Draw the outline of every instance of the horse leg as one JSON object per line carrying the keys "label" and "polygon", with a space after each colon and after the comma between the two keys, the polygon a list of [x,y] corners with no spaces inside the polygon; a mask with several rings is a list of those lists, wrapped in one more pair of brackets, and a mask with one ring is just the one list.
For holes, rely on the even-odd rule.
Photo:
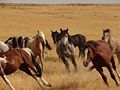
{"label": "horse leg", "polygon": [[108,71],[109,70],[111,77],[115,82],[118,87],[119,84],[116,79],[114,73],[113,73],[111,64],[110,63],[107,67]]}
{"label": "horse leg", "polygon": [[102,78],[107,86],[109,87],[109,85],[107,81],[107,77],[104,75],[102,67],[98,68],[95,69],[101,74]]}
{"label": "horse leg", "polygon": [[75,69],[74,71],[77,72],[77,65],[75,59],[74,55],[73,57],[72,55],[70,58]]}
{"label": "horse leg", "polygon": [[114,62],[114,57],[112,57],[111,60],[112,66],[116,73],[119,79],[120,79],[120,75],[116,68],[115,61]]}
{"label": "horse leg", "polygon": [[20,66],[20,70],[25,72],[27,74],[34,78],[36,80],[40,86],[44,87],[44,85],[49,86],[47,87],[51,87],[51,83],[50,85],[42,76],[42,74],[39,76],[41,80],[41,82],[38,81],[40,81],[38,77],[34,76],[30,70],[29,69],[28,65],[24,64]]}
{"label": "horse leg", "polygon": [[79,51],[78,60],[79,60],[81,55],[81,51],[79,47]]}
{"label": "horse leg", "polygon": [[66,57],[61,57],[62,60],[65,65],[66,69],[68,73],[70,72],[69,65],[69,64],[65,58]]}
{"label": "horse leg", "polygon": [[43,72],[43,52],[41,50],[39,54],[40,64],[41,62],[41,68]]}
{"label": "horse leg", "polygon": [[0,67],[0,74],[3,79],[6,83],[12,90],[16,90],[12,85],[10,81],[8,80],[4,72],[2,67]]}

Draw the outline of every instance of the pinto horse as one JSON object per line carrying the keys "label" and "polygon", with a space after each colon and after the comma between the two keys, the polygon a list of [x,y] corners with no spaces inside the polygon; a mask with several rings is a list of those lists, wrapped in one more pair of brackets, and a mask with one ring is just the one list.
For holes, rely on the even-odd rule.
{"label": "pinto horse", "polygon": [[[27,48],[28,49],[23,49],[23,50],[19,48],[20,49],[16,48],[16,49],[8,50],[10,51],[0,53],[0,75],[9,87],[13,90],[15,90],[15,89],[11,84],[9,80],[7,79],[6,75],[8,75],[14,73],[16,70],[21,69],[19,70],[23,71],[34,78],[38,83],[38,84],[44,86],[42,85],[46,85],[50,87],[51,85],[47,82],[46,81],[43,77],[42,74],[41,69],[39,65],[35,60],[34,56],[29,52],[31,50]],[[32,74],[33,73],[29,70],[31,69],[36,75],[36,76]],[[42,82],[41,83],[38,77],[40,77],[40,78]]]}
{"label": "pinto horse", "polygon": [[44,33],[38,31],[38,33],[36,34],[37,35],[32,38],[28,37],[21,37],[23,36],[15,37],[11,37],[7,40],[5,41],[6,45],[7,43],[9,47],[12,48],[17,48],[15,47],[23,48],[27,47],[31,49],[33,52],[36,58],[38,55],[40,59],[39,63],[40,62],[43,70],[43,63],[42,62],[44,58],[45,50],[44,52],[45,47],[49,50],[51,50],[52,49],[50,45],[46,39],[45,40],[45,36]]}
{"label": "pinto horse", "polygon": [[35,37],[31,38],[33,39],[28,40],[26,47],[30,48],[34,54],[35,57],[39,56],[39,61],[41,64],[42,69],[43,71],[43,67],[44,53],[44,49],[42,45],[44,44],[45,46],[46,43],[45,36],[43,32],[39,32],[39,30]]}
{"label": "pinto horse", "polygon": [[88,41],[86,44],[85,53],[85,58],[83,62],[83,64],[86,68],[91,61],[93,63],[93,67],[99,72],[102,77],[102,78],[107,85],[108,87],[109,85],[107,81],[107,78],[103,72],[103,71],[102,67],[106,67],[110,73],[111,77],[115,82],[117,86],[119,85],[118,81],[117,81],[112,69],[113,68],[117,74],[117,75],[120,79],[120,75],[116,69],[116,67],[112,52],[111,48],[109,46],[107,42],[106,44],[106,42],[102,40],[94,41],[90,40],[92,41]]}
{"label": "pinto horse", "polygon": [[[79,49],[79,53],[78,60],[80,58],[80,54],[81,55],[83,59],[85,46],[86,41],[86,37],[84,35],[78,34],[74,34],[76,35],[70,35],[69,37],[69,41],[75,46],[73,47],[78,47]],[[56,32],[51,31],[52,35],[51,34],[54,44],[58,43],[60,37],[59,36],[59,32],[55,31]],[[68,28],[65,30],[64,30],[60,28],[60,31],[63,31],[68,32]]]}
{"label": "pinto horse", "polygon": [[[79,54],[78,59],[79,59],[81,54],[82,58],[84,57],[84,53],[86,41],[86,37],[84,35],[80,34],[76,34],[74,35],[70,35],[69,39],[70,41],[74,46],[74,47],[78,47],[79,51]],[[60,31],[68,31],[68,27],[66,30],[64,30],[60,28]]]}
{"label": "pinto horse", "polygon": [[118,59],[118,64],[120,64],[120,38],[114,38],[111,33],[111,30],[109,29],[103,29],[103,34],[102,39],[106,41],[109,45],[112,50],[113,53],[116,54],[116,55]]}
{"label": "pinto horse", "polygon": [[67,71],[70,72],[68,60],[67,62],[66,58],[70,58],[70,60],[71,60],[73,65],[75,69],[74,71],[76,72],[77,70],[77,65],[75,59],[74,51],[73,46],[69,41],[69,39],[68,41],[69,36],[68,32],[64,31],[61,31],[60,35],[59,33],[59,38],[60,36],[58,43],[56,45],[56,51],[58,55],[62,60],[65,65]]}

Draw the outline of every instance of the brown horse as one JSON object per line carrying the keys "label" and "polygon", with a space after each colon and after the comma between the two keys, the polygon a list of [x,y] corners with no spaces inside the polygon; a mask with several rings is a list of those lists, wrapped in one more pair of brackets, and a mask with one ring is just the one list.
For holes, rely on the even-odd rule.
{"label": "brown horse", "polygon": [[[23,71],[34,78],[39,84],[41,87],[41,85],[44,86],[42,85],[52,86],[47,82],[46,82],[44,78],[43,79],[41,69],[39,65],[40,64],[37,64],[33,56],[29,51],[31,50],[29,49],[28,48],[23,50],[21,49],[15,48],[17,49],[10,50],[6,52],[0,53],[0,75],[4,80],[9,87],[13,90],[15,90],[15,89],[11,84],[9,80],[7,79],[6,75],[8,75],[14,73],[16,70],[21,69],[19,70]],[[36,76],[32,74],[33,73],[29,70],[31,69],[36,75]],[[40,81],[38,77],[40,77],[41,81]]]}
{"label": "brown horse", "polygon": [[42,45],[43,43],[46,44],[45,36],[43,32],[39,32],[39,30],[35,37],[33,37],[33,38],[28,40],[26,47],[30,48],[34,54],[35,57],[39,56],[39,61],[40,59],[39,63],[40,61],[42,69],[43,71],[43,67],[44,53],[44,49]]}
{"label": "brown horse", "polygon": [[116,71],[116,67],[112,52],[111,48],[109,46],[105,41],[99,40],[97,41],[89,41],[86,43],[85,54],[85,58],[83,62],[83,63],[85,67],[88,66],[89,63],[92,62],[94,66],[94,67],[101,75],[105,83],[109,86],[108,82],[107,81],[107,77],[104,75],[102,67],[106,67],[109,71],[112,79],[115,81],[117,86],[119,85],[119,84],[116,79],[112,69],[113,68],[117,74],[120,79],[120,76],[117,70]]}

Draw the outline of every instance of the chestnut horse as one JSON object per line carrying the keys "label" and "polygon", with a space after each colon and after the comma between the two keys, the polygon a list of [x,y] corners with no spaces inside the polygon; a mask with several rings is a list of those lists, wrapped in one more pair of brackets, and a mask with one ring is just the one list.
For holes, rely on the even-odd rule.
{"label": "chestnut horse", "polygon": [[45,36],[43,32],[39,32],[38,30],[38,34],[37,32],[36,36],[29,40],[28,41],[26,45],[26,47],[30,48],[34,54],[34,55],[37,59],[37,56],[39,56],[39,61],[41,64],[42,69],[43,71],[43,67],[44,53],[44,49],[42,45],[44,44],[42,43],[46,44]]}
{"label": "chestnut horse", "polygon": [[93,67],[99,72],[102,77],[102,78],[107,85],[109,86],[108,81],[107,83],[107,78],[103,72],[103,71],[102,67],[106,67],[110,73],[112,79],[115,81],[116,85],[119,85],[118,81],[116,79],[112,69],[113,68],[117,74],[117,75],[120,79],[120,76],[117,70],[116,71],[116,67],[112,52],[111,48],[109,46],[107,42],[106,44],[106,42],[102,40],[94,41],[90,40],[92,41],[88,41],[86,44],[85,53],[85,58],[83,62],[83,63],[85,67],[89,65],[88,64],[91,62],[93,63]]}
{"label": "chestnut horse", "polygon": [[[51,85],[47,82],[45,80],[42,76],[41,68],[40,67],[38,63],[37,64],[33,56],[30,52],[32,50],[28,49],[29,48],[23,50],[21,49],[15,48],[17,49],[10,50],[6,52],[0,53],[0,75],[9,87],[13,90],[15,90],[15,89],[11,84],[9,80],[7,79],[6,75],[8,75],[14,73],[16,70],[21,69],[19,70],[23,71],[34,78],[39,84],[41,86],[46,85],[50,87]],[[32,74],[33,73],[29,70],[31,69],[36,75],[36,76]],[[38,77],[40,77],[40,78],[42,82],[40,82]]]}

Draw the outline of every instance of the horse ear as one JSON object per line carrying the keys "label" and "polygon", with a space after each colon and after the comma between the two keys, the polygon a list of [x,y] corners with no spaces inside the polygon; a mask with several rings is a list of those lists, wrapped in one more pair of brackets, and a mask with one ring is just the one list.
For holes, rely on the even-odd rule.
{"label": "horse ear", "polygon": [[39,35],[39,30],[37,31],[38,33]]}
{"label": "horse ear", "polygon": [[62,31],[62,29],[60,28],[61,33]]}
{"label": "horse ear", "polygon": [[68,31],[68,28],[65,30]]}
{"label": "horse ear", "polygon": [[51,32],[52,33],[53,33],[52,29]]}

